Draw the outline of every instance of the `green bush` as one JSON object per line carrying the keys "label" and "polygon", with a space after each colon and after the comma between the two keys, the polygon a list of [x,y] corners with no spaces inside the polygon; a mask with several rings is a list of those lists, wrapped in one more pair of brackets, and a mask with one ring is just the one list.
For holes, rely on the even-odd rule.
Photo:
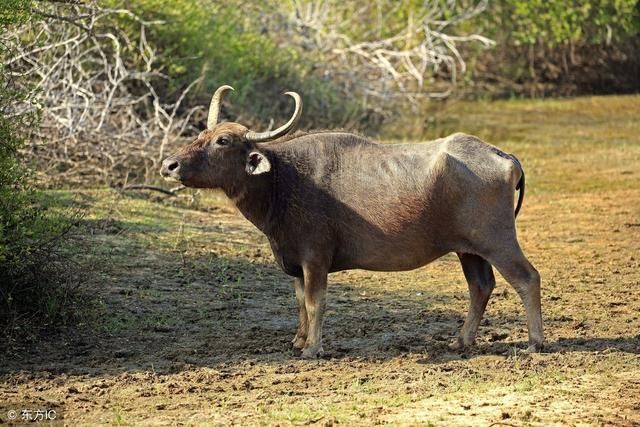
{"label": "green bush", "polygon": [[640,90],[640,84],[637,77],[640,67],[637,51],[640,46],[637,36],[640,32],[640,3],[636,0],[591,0],[587,1],[541,0],[497,0],[488,2],[487,10],[469,23],[478,31],[495,40],[497,44],[493,51],[476,54],[471,62],[470,87],[476,96],[558,96],[601,93],[636,92]]}
{"label": "green bush", "polygon": [[[272,117],[277,121],[288,117],[292,110],[291,99],[281,94],[288,90],[298,91],[303,96],[304,112],[301,121],[302,127],[336,127],[356,123],[367,112],[358,103],[347,101],[334,84],[319,79],[313,75],[314,63],[320,59],[309,53],[279,47],[273,39],[261,29],[257,22],[259,14],[257,3],[232,0],[194,2],[190,0],[108,0],[111,7],[125,7],[147,20],[163,22],[147,27],[146,36],[149,43],[159,54],[163,72],[168,76],[162,95],[167,99],[176,98],[182,89],[201,75],[205,77],[202,85],[196,87],[185,108],[195,104],[208,105],[212,93],[219,85],[230,84],[237,90],[230,100],[231,110],[227,112],[231,120],[242,120],[244,124],[264,126]],[[134,34],[139,23],[127,15],[122,15],[118,26],[134,26],[129,33]]]}
{"label": "green bush", "polygon": [[[12,336],[14,331],[29,332],[24,330],[28,319],[36,320],[39,325],[49,325],[65,320],[70,307],[67,303],[73,296],[70,288],[73,272],[69,267],[69,261],[64,254],[65,235],[73,225],[74,217],[48,212],[49,203],[30,185],[30,170],[20,161],[19,150],[25,142],[23,135],[25,131],[36,125],[38,118],[36,113],[15,113],[15,106],[28,101],[24,92],[15,90],[8,71],[0,64],[0,334]],[[18,22],[24,22],[28,19],[29,1],[4,2],[0,10],[0,28]],[[0,63],[4,64],[11,53],[0,42]]]}
{"label": "green bush", "polygon": [[616,42],[635,35],[640,31],[640,4],[635,0],[592,0],[588,1],[542,0],[500,0],[490,2],[488,10],[476,22],[482,26],[488,35],[502,42],[517,46],[526,46],[541,43],[549,47],[570,43],[578,43],[595,44]]}
{"label": "green bush", "polygon": [[25,23],[30,18],[31,14],[31,10],[32,0],[3,0],[0,4],[0,26]]}
{"label": "green bush", "polygon": [[[145,20],[163,22],[147,28],[146,38],[159,55],[163,71],[167,76],[161,96],[164,100],[176,99],[182,89],[201,75],[205,76],[203,84],[196,87],[183,107],[207,104],[213,90],[221,84],[230,84],[237,89],[222,114],[251,126],[263,126],[273,117],[278,123],[291,112],[291,100],[281,94],[287,89],[302,93],[305,104],[301,127],[347,127],[377,133],[380,123],[373,111],[383,111],[386,117],[405,113],[407,105],[400,102],[369,105],[363,99],[355,99],[342,88],[347,86],[338,74],[324,80],[317,71],[327,59],[312,47],[282,48],[281,38],[287,35],[271,29],[270,23],[291,11],[286,2],[231,0],[194,2],[190,0],[106,0],[106,5],[131,9]],[[470,20],[450,26],[446,32],[479,33],[497,40],[497,47],[490,52],[472,44],[459,46],[470,70],[461,80],[460,91],[474,96],[545,95],[563,95],[596,92],[600,93],[633,91],[637,84],[636,71],[639,63],[632,55],[637,45],[630,42],[640,30],[640,12],[637,0],[542,1],[512,0],[487,1],[487,9]],[[333,13],[345,16],[344,34],[357,39],[363,34],[373,37],[387,37],[403,27],[411,16],[419,16],[424,10],[424,2],[418,0],[380,1],[375,7],[363,8],[361,2],[332,0],[326,3]],[[458,2],[438,2],[443,11],[435,19],[445,19],[455,16],[477,4],[479,0],[466,0]],[[139,22],[124,13],[117,24],[138,28]],[[505,83],[509,87],[504,90],[498,88]],[[359,19],[352,19],[355,12]]]}

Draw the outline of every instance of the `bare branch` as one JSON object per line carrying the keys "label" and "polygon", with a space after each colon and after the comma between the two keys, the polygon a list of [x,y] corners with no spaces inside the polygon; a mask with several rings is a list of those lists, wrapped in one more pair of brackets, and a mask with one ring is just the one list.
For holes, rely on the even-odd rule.
{"label": "bare branch", "polygon": [[54,3],[72,5],[80,5],[85,3],[84,1],[80,0],[36,0],[39,2],[50,3]]}
{"label": "bare branch", "polygon": [[67,22],[73,25],[75,25],[88,32],[91,30],[87,27],[77,22],[80,19],[77,17],[71,17],[60,15],[47,13],[36,9],[31,9],[34,13],[46,18],[55,19]]}
{"label": "bare branch", "polygon": [[[491,47],[495,42],[479,34],[457,35],[449,34],[452,28],[484,11],[488,0],[482,0],[444,20],[443,8],[453,3],[434,0],[426,0],[423,8],[417,8],[414,15],[409,14],[406,21],[393,27],[387,26],[387,20],[380,16],[378,25],[372,25],[370,30],[361,32],[354,39],[348,35],[354,33],[352,20],[364,15],[373,16],[372,9],[384,5],[388,10],[388,15],[393,15],[402,2],[383,1],[364,3],[359,12],[350,14],[351,18],[345,18],[347,9],[334,0],[303,1],[291,0],[291,13],[283,19],[274,19],[280,26],[275,30],[287,34],[282,39],[283,44],[295,44],[303,48],[320,52],[329,60],[318,66],[322,75],[343,85],[348,92],[365,97],[372,96],[385,100],[397,98],[398,94],[407,99],[414,101],[419,97],[447,97],[454,88],[460,75],[466,71],[466,65],[458,45],[469,43],[478,43],[484,47]],[[380,36],[391,31],[391,36]]]}
{"label": "bare branch", "polygon": [[[30,93],[30,102],[12,104],[6,115],[15,116],[39,109],[42,114],[42,127],[33,130],[32,143],[24,154],[39,164],[38,177],[48,185],[83,183],[89,181],[106,185],[118,184],[127,179],[146,182],[156,181],[164,151],[190,129],[189,120],[199,107],[181,111],[184,100],[202,77],[189,85],[171,102],[161,99],[156,88],[166,78],[160,69],[157,53],[147,41],[146,32],[150,25],[160,25],[158,21],[148,22],[127,9],[103,9],[94,1],[87,4],[40,2],[37,13],[46,18],[13,28],[0,36],[1,41],[10,47],[13,55],[5,61],[5,69],[18,79]],[[118,27],[119,17],[124,15],[131,19],[133,26]]]}
{"label": "bare branch", "polygon": [[138,184],[134,184],[132,185],[128,185],[123,187],[123,191],[132,190],[150,190],[160,192],[171,196],[175,196],[178,192],[187,188],[187,187],[183,185],[170,189],[166,189],[162,187],[150,185]]}

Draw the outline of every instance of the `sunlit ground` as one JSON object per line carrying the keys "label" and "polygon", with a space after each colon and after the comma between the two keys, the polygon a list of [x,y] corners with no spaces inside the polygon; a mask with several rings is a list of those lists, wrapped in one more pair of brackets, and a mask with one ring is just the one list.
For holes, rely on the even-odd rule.
{"label": "sunlit ground", "polygon": [[103,190],[49,193],[68,205],[83,203],[88,213],[76,239],[80,258],[95,271],[87,285],[98,299],[86,321],[36,345],[17,347],[0,366],[0,423],[7,421],[7,410],[54,408],[59,418],[70,425],[261,424],[373,424],[487,425],[498,422],[510,425],[591,424],[635,425],[640,419],[640,96],[582,98],[573,100],[459,103],[433,118],[433,137],[459,131],[475,134],[520,158],[527,174],[527,194],[518,222],[520,244],[543,278],[543,310],[548,344],[545,354],[524,356],[526,329],[523,306],[514,290],[499,277],[474,349],[464,353],[450,352],[447,346],[466,314],[468,293],[456,256],[448,256],[420,270],[400,273],[344,272],[331,275],[323,361],[300,361],[289,349],[297,315],[291,280],[275,267],[266,240],[217,193],[184,194],[178,198]]}

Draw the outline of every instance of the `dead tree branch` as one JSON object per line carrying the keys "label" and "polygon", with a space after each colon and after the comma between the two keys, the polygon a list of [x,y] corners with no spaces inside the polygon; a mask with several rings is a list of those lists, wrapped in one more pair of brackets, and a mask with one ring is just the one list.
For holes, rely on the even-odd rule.
{"label": "dead tree branch", "polygon": [[[11,29],[1,37],[11,48],[12,56],[5,61],[6,68],[29,92],[29,101],[13,105],[6,113],[10,116],[36,110],[42,111],[42,127],[33,130],[32,143],[25,154],[37,162],[40,181],[48,185],[87,184],[118,185],[125,178],[145,182],[156,181],[160,161],[168,144],[189,130],[189,120],[199,107],[184,111],[181,107],[187,95],[201,79],[189,85],[172,102],[160,98],[158,87],[166,77],[161,71],[157,53],[145,36],[149,26],[161,23],[145,21],[129,10],[101,8],[96,1],[87,4],[39,2],[37,13],[43,18]],[[121,28],[122,16],[128,17],[134,24]]]}
{"label": "dead tree branch", "polygon": [[169,189],[162,187],[152,185],[138,184],[134,184],[130,185],[123,186],[123,191],[132,190],[148,190],[160,192],[166,194],[170,196],[176,196],[177,193],[187,188],[186,186],[182,185]]}
{"label": "dead tree branch", "polygon": [[[488,0],[483,0],[446,19],[442,19],[444,3],[438,0],[426,0],[423,8],[416,8],[416,14],[408,16],[405,22],[391,24],[382,16],[379,25],[372,25],[369,31],[354,32],[353,27],[361,16],[372,16],[373,8],[387,7],[387,16],[393,15],[402,3],[389,1],[367,2],[348,12],[336,0],[321,0],[313,1],[291,0],[291,12],[280,24],[288,36],[282,39],[284,43],[295,43],[304,49],[320,51],[328,61],[319,65],[323,77],[341,82],[347,91],[365,98],[391,100],[401,97],[415,102],[420,97],[444,98],[448,96],[455,87],[461,74],[466,71],[466,64],[458,46],[463,44],[478,43],[484,47],[494,46],[493,41],[479,34],[456,35],[449,33],[452,28],[484,11]],[[446,2],[448,8],[456,2]]]}

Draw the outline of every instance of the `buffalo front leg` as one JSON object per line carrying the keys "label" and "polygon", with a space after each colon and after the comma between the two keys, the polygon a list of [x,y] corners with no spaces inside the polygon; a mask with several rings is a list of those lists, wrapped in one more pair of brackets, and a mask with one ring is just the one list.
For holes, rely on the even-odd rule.
{"label": "buffalo front leg", "polygon": [[301,351],[304,347],[307,339],[308,331],[308,317],[305,304],[305,299],[304,282],[303,278],[295,278],[294,283],[295,293],[299,311],[299,318],[297,331],[292,341],[292,343],[294,350]]}
{"label": "buffalo front leg", "polygon": [[322,330],[324,314],[326,305],[327,277],[328,273],[326,269],[313,265],[303,265],[304,279],[304,298],[308,322],[308,327],[307,338],[302,353],[302,358],[317,358],[321,356],[323,351],[322,344]]}
{"label": "buffalo front leg", "polygon": [[458,255],[461,263],[464,275],[468,284],[470,296],[470,304],[468,313],[459,335],[449,346],[453,349],[461,349],[469,346],[474,343],[476,334],[487,305],[490,296],[495,286],[495,277],[493,273],[492,266],[485,260],[478,255],[459,253]]}

